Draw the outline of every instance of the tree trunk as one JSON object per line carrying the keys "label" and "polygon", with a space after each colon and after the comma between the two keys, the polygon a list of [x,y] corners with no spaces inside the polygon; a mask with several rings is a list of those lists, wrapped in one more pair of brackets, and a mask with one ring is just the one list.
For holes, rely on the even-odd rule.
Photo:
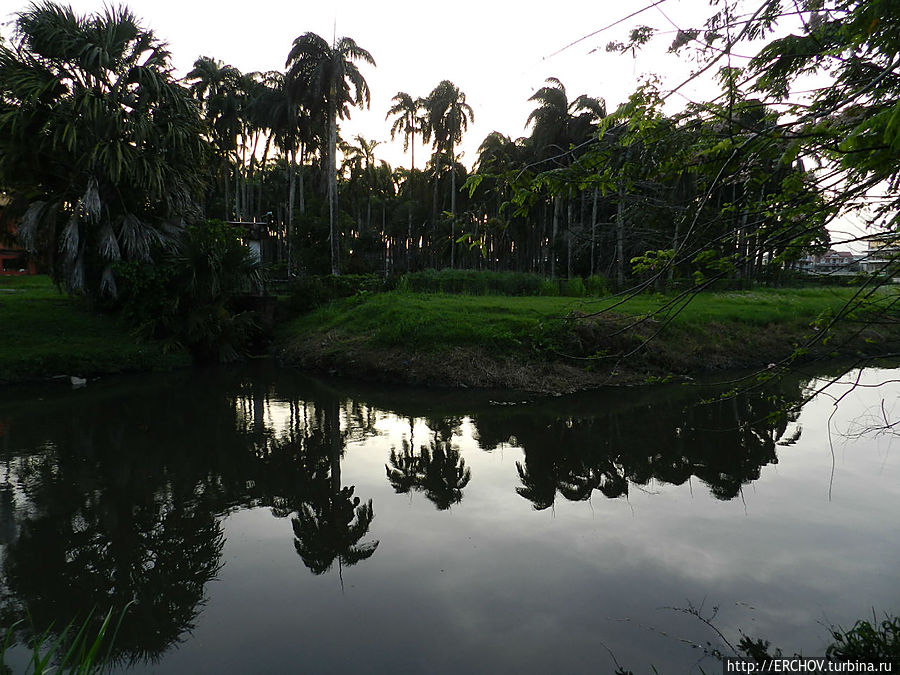
{"label": "tree trunk", "polygon": [[456,178],[454,162],[452,160],[453,153],[451,147],[451,234],[451,238],[450,242],[451,250],[451,269],[454,269],[455,265],[455,229],[456,207]]}
{"label": "tree trunk", "polygon": [[337,135],[336,124],[336,115],[335,111],[330,111],[328,123],[328,186],[329,232],[331,255],[331,265],[332,275],[340,276],[340,269],[337,215],[337,184],[336,161],[336,139]]}
{"label": "tree trunk", "polygon": [[295,155],[292,151],[288,153],[289,186],[289,190],[287,214],[287,240],[286,244],[287,258],[287,273],[289,279],[292,271],[292,242],[293,220],[293,212],[295,196],[295,180],[294,167]]}
{"label": "tree trunk", "polygon": [[621,290],[624,286],[625,269],[624,252],[625,209],[625,192],[624,185],[620,185],[616,222],[616,260],[617,282],[617,290]]}
{"label": "tree trunk", "polygon": [[411,260],[412,238],[412,203],[408,202],[408,212],[407,227],[406,252],[407,273],[411,272]]}
{"label": "tree trunk", "polygon": [[598,195],[599,191],[597,187],[594,190],[591,223],[590,265],[590,276],[594,276],[596,268],[595,261],[596,232],[596,228],[598,213]]}
{"label": "tree trunk", "polygon": [[300,155],[300,159],[298,175],[299,189],[299,201],[298,208],[301,216],[305,216],[305,206],[304,172],[305,154],[305,149],[302,143],[299,151]]}
{"label": "tree trunk", "polygon": [[561,203],[558,197],[554,197],[554,201],[552,225],[552,232],[550,242],[550,275],[551,279],[556,279],[556,245],[561,207]]}
{"label": "tree trunk", "polygon": [[438,189],[439,185],[440,165],[440,151],[435,156],[434,175],[433,198],[432,229],[431,243],[432,262],[434,261],[437,218],[438,216],[439,194]]}
{"label": "tree trunk", "polygon": [[572,258],[573,254],[573,235],[572,228],[574,217],[574,204],[571,194],[568,199],[568,212],[567,235],[567,279],[573,279],[573,262]]}

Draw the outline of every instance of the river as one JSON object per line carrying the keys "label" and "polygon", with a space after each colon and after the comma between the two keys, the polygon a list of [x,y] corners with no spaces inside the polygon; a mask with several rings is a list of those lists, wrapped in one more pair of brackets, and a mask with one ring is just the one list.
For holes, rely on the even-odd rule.
{"label": "river", "polygon": [[[612,673],[617,663],[636,672],[717,672],[720,667],[706,652],[746,635],[768,639],[788,653],[824,654],[830,627],[900,611],[900,460],[893,430],[878,428],[900,416],[900,371],[872,369],[851,373],[824,395],[792,411],[823,379],[796,374],[723,400],[711,400],[727,386],[659,385],[552,398],[485,392],[425,390],[316,379],[262,362],[235,368],[99,379],[76,391],[60,384],[12,388],[0,395],[0,614],[3,627],[30,614],[15,630],[16,641],[98,610],[95,618],[131,601],[113,647],[117,673],[423,673]],[[14,673],[28,658],[20,644],[7,655]],[[838,406],[832,398],[852,388]]]}

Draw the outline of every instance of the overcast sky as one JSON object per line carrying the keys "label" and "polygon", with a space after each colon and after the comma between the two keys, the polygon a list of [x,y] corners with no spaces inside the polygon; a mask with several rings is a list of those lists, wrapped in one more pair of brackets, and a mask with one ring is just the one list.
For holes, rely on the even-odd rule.
{"label": "overcast sky", "polygon": [[[681,27],[699,24],[712,11],[706,0],[667,0],[655,8],[558,53],[565,46],[651,3],[553,0],[531,10],[526,3],[461,0],[446,5],[405,0],[384,3],[349,0],[339,3],[262,0],[234,3],[199,0],[132,0],[126,3],[144,23],[169,44],[178,73],[185,74],[199,55],[216,58],[245,71],[283,69],[294,37],[312,31],[330,40],[334,34],[351,37],[373,54],[377,67],[362,67],[372,92],[371,110],[353,111],[351,120],[342,125],[342,136],[350,140],[357,133],[382,142],[375,154],[393,165],[409,165],[408,153],[404,156],[400,139],[391,147],[386,115],[392,97],[399,91],[424,97],[442,78],[452,80],[465,94],[476,116],[462,143],[463,163],[471,167],[482,139],[494,129],[515,138],[526,134],[525,122],[534,105],[527,100],[551,75],[563,81],[571,100],[582,93],[604,98],[611,109],[626,99],[643,73],[656,72],[671,84],[688,73],[689,64],[664,54],[662,45],[636,57],[605,52],[608,40],[625,38],[630,27],[643,22],[669,32],[675,30],[660,10]],[[80,13],[102,10],[102,0],[73,0],[70,4]],[[2,0],[5,19],[26,6],[25,2]],[[426,154],[416,152],[416,165],[421,168]],[[671,104],[681,106],[685,100],[675,97]]]}

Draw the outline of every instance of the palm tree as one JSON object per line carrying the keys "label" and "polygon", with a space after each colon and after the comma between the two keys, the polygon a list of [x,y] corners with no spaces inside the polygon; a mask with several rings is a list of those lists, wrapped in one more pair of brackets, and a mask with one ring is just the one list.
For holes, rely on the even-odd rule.
{"label": "palm tree", "polygon": [[451,268],[454,267],[455,255],[456,179],[454,146],[461,141],[462,134],[467,128],[469,122],[474,121],[474,111],[466,101],[466,96],[457,86],[448,80],[442,80],[423,102],[425,113],[423,127],[423,138],[426,143],[433,137],[436,152],[434,165],[435,183],[433,217],[437,220],[437,187],[441,169],[441,155],[446,155],[451,171]]}
{"label": "palm tree", "polygon": [[194,62],[193,69],[185,76],[191,92],[198,101],[208,129],[207,137],[214,148],[218,166],[217,171],[224,184],[224,205],[223,219],[228,220],[237,209],[233,212],[229,191],[230,164],[234,164],[236,190],[235,203],[238,199],[239,177],[241,160],[239,139],[244,126],[243,119],[245,115],[245,77],[237,68],[210,57],[202,56]]}
{"label": "palm tree", "polygon": [[[595,123],[605,116],[605,103],[600,99],[581,95],[570,103],[564,84],[554,76],[546,80],[547,84],[532,95],[528,100],[537,102],[538,106],[527,118],[526,127],[533,125],[531,140],[539,159],[552,160],[559,167],[569,166],[575,150],[588,139],[593,131]],[[556,244],[564,197],[569,203],[569,249],[568,260],[570,277],[572,265],[572,196],[570,188],[566,194],[554,194],[553,199],[553,215],[551,241],[551,278],[556,276]]]}
{"label": "palm tree", "polygon": [[413,99],[407,92],[399,92],[392,99],[393,104],[386,115],[386,120],[392,116],[396,116],[391,127],[391,139],[393,140],[398,132],[404,134],[404,153],[408,148],[411,152],[411,171],[415,170],[414,140],[415,134],[420,132],[422,121],[420,114],[423,103],[422,99]]}
{"label": "palm tree", "polygon": [[[287,217],[286,246],[288,271],[292,270],[294,208],[297,204],[301,217],[305,212],[304,179],[304,170],[306,149],[314,140],[311,112],[308,107],[299,103],[289,90],[290,84],[286,76],[279,71],[269,71],[262,76],[262,84],[264,88],[256,102],[261,124],[265,126],[268,132],[262,160],[264,166],[271,142],[284,158],[287,171],[288,190],[286,207]],[[299,187],[299,203],[296,202]]]}
{"label": "palm tree", "polygon": [[151,261],[153,244],[180,230],[185,218],[195,216],[208,173],[204,166],[207,151],[199,111],[188,90],[172,79],[168,49],[126,8],[108,8],[98,15],[78,16],[70,9],[46,1],[16,15],[13,41],[0,43],[0,181],[13,196],[13,209],[23,212],[19,233],[28,248],[46,247],[56,278],[70,291],[96,295],[117,293],[112,264],[121,259]]}
{"label": "palm tree", "polygon": [[296,38],[286,62],[293,95],[324,116],[326,126],[329,223],[332,274],[340,275],[339,247],[337,221],[337,174],[336,159],[337,137],[337,120],[348,118],[350,114],[350,107],[369,107],[370,90],[355,62],[362,61],[374,66],[375,62],[370,53],[357,45],[353,39],[346,37],[338,38],[331,46],[319,35],[309,32]]}

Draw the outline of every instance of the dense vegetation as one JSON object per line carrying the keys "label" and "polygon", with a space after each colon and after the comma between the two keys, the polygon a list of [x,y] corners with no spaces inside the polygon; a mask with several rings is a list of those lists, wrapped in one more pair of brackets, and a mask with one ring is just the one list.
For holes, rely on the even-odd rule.
{"label": "dense vegetation", "polygon": [[[614,290],[677,292],[785,281],[800,258],[829,247],[829,222],[850,212],[862,212],[887,243],[883,274],[894,268],[900,136],[900,80],[896,66],[900,15],[888,0],[810,0],[795,8],[775,0],[720,5],[703,27],[679,30],[670,51],[693,51],[699,74],[716,71],[722,93],[712,101],[688,104],[679,114],[664,112],[667,93],[653,77],[642,82],[619,109],[608,110],[601,96],[568,92],[562,81],[551,77],[532,95],[527,136],[514,140],[495,130],[483,140],[472,171],[457,161],[456,150],[475,114],[465,95],[451,80],[442,80],[425,96],[397,92],[384,124],[411,149],[411,166],[397,170],[376,159],[374,140],[341,138],[337,123],[371,100],[364,72],[376,58],[349,36],[328,41],[308,31],[286,46],[285,69],[246,74],[211,57],[199,57],[185,78],[175,78],[165,45],[125,8],[84,16],[50,1],[36,3],[14,16],[11,40],[0,43],[0,185],[5,195],[4,222],[68,292],[85,295],[94,306],[121,309],[144,333],[183,345],[201,359],[234,357],[250,332],[234,301],[257,274],[238,252],[198,248],[197,227],[211,219],[262,222],[278,243],[270,274],[308,279],[315,274],[374,274],[393,279],[403,272],[410,290],[510,292],[498,281],[429,276],[427,269],[514,271],[544,294],[579,296]],[[609,50],[638,50],[656,35],[641,25]],[[807,94],[794,94],[799,74],[818,76]],[[756,54],[742,69],[730,57],[737,46]],[[416,145],[429,151],[423,169],[415,166]],[[880,284],[885,275],[874,274],[863,287]]]}
{"label": "dense vegetation", "polygon": [[[671,51],[695,50],[704,71],[718,72],[722,95],[673,115],[662,111],[667,95],[653,79],[642,82],[622,107],[608,111],[601,96],[570,93],[553,77],[535,92],[526,137],[513,139],[496,130],[483,140],[472,172],[457,160],[456,148],[474,115],[463,91],[446,79],[421,98],[399,91],[385,121],[414,154],[410,168],[393,168],[376,158],[374,140],[340,138],[336,123],[371,98],[362,67],[375,65],[374,56],[348,37],[327,41],[312,33],[301,34],[287,50],[285,71],[244,73],[211,57],[200,57],[183,80],[174,79],[164,45],[125,9],[84,17],[46,1],[17,14],[13,43],[0,46],[0,183],[13,200],[6,217],[20,219],[19,233],[68,288],[115,294],[115,259],[150,260],[152,243],[205,216],[231,220],[268,222],[281,244],[279,256],[288,273],[403,272],[444,266],[539,273],[546,276],[605,276],[618,289],[653,280],[659,289],[680,279],[700,284],[713,277],[776,281],[803,256],[829,245],[828,223],[839,215],[868,206],[870,221],[884,230],[893,228],[898,146],[897,11],[888,0],[836,0],[786,7],[778,0],[758,3],[725,3],[703,28],[680,30]],[[626,43],[610,43],[610,50],[636,49],[654,37],[651,28],[637,27]],[[820,84],[803,98],[792,94],[798,74],[818,74]],[[733,67],[730,54],[738,46],[759,51],[746,68]],[[799,33],[771,40],[781,21],[794,22]],[[416,144],[431,151],[423,168],[415,167]],[[881,202],[873,194],[888,185]]]}

